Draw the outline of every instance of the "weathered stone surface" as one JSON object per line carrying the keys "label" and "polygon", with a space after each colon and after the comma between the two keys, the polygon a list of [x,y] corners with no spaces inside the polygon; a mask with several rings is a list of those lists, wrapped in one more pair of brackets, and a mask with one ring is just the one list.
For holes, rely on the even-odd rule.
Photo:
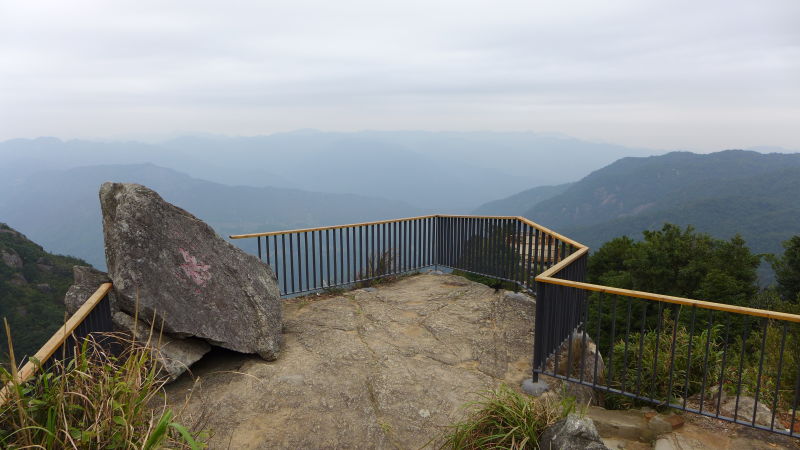
{"label": "weathered stone surface", "polygon": [[279,359],[270,363],[243,355],[213,352],[191,368],[201,381],[195,386],[187,375],[167,387],[171,405],[183,405],[189,388],[193,390],[186,411],[192,417],[204,416],[214,433],[210,448],[309,448],[416,449],[433,444],[449,425],[464,417],[463,403],[477,399],[477,393],[504,383],[516,387],[531,374],[533,300],[508,301],[493,289],[477,283],[451,283],[462,280],[452,275],[418,275],[390,284],[380,284],[375,291],[355,290],[336,297],[310,297],[287,300],[285,304],[286,343]]}
{"label": "weathered stone surface", "polygon": [[2,260],[4,264],[14,269],[21,269],[23,266],[23,261],[21,257],[17,254],[15,250],[11,249],[4,249],[0,251],[0,260]]}
{"label": "weathered stone surface", "polygon": [[587,414],[594,422],[594,424],[601,435],[605,437],[610,436],[636,441],[652,441],[657,435],[648,427],[648,422],[644,415],[641,411],[633,410],[608,410],[598,407],[592,407],[588,409]]}
{"label": "weathered stone surface", "polygon": [[[73,272],[74,282],[67,291],[65,295],[64,301],[68,315],[74,314],[89,297],[96,292],[100,285],[111,281],[107,273],[98,270],[87,266],[73,266]],[[112,311],[116,310],[115,294],[112,291],[109,297]]]}
{"label": "weathered stone surface", "polygon": [[[736,419],[748,423],[752,422],[754,409],[756,406],[754,397],[740,396],[738,402],[738,410],[737,407],[737,400],[736,396],[731,396],[720,405],[720,411],[722,415]],[[755,423],[763,426],[770,427],[772,419],[772,411],[760,401],[757,406],[755,418]],[[776,426],[780,428],[780,421],[776,419]]]}
{"label": "weathered stone surface", "polygon": [[159,324],[163,323],[165,332],[182,337],[195,336],[215,345],[244,353],[256,353],[266,360],[275,359],[280,351],[282,322],[279,291],[271,269],[256,258],[243,252],[220,238],[209,226],[186,211],[166,202],[155,192],[141,185],[118,183],[105,183],[100,190],[107,265],[117,293],[119,309],[133,315],[138,296],[139,317],[146,318],[156,317]]}
{"label": "weathered stone surface", "polygon": [[27,279],[20,273],[13,273],[9,281],[12,285],[21,286],[27,285],[28,283]]}
{"label": "weathered stone surface", "polygon": [[115,312],[113,316],[114,323],[121,330],[128,331],[141,343],[145,343],[152,348],[166,376],[172,381],[176,379],[191,366],[211,350],[210,345],[204,341],[194,338],[180,338],[167,334],[159,334],[159,330],[141,321],[136,322],[134,318],[122,312]]}
{"label": "weathered stone surface", "polygon": [[546,450],[597,450],[608,449],[601,439],[591,419],[587,417],[581,417],[575,414],[570,414],[569,416],[554,424],[544,431],[539,441],[539,448]]}
{"label": "weathered stone surface", "polygon": [[[597,383],[603,385],[605,369],[604,361],[596,345],[591,338],[588,333],[574,332],[571,339],[566,339],[559,349],[556,355],[551,356],[545,363],[546,373],[556,372],[561,375],[569,375],[574,378],[578,378],[590,383],[597,378]],[[596,391],[591,387],[575,383],[567,382],[547,376],[540,376],[540,379],[550,385],[551,389],[559,393],[564,392],[568,395],[575,398],[579,404],[588,405],[592,404],[596,405],[601,403],[602,392]],[[556,362],[559,366],[555,370]]]}

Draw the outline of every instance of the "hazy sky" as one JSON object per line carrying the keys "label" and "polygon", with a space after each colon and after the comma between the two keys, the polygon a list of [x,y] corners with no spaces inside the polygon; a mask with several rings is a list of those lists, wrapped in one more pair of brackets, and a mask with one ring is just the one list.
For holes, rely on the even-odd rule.
{"label": "hazy sky", "polygon": [[192,132],[254,135],[303,128],[330,130],[397,129],[454,130],[526,130],[563,133],[581,138],[663,149],[680,148],[706,151],[771,144],[800,150],[800,0],[654,1],[413,1],[159,1],[1,0],[0,5],[0,139],[48,135],[62,137],[127,137]]}

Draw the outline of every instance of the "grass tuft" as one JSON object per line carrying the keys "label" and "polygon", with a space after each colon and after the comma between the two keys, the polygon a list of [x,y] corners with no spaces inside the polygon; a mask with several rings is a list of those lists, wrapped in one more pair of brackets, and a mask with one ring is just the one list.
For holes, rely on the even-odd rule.
{"label": "grass tuft", "polygon": [[505,385],[501,385],[499,388],[480,394],[480,399],[465,406],[470,410],[466,419],[452,426],[450,431],[443,437],[438,449],[538,449],[538,439],[545,429],[570,413],[574,408],[574,401],[556,401],[551,398],[534,398],[517,392]]}
{"label": "grass tuft", "polygon": [[[74,350],[74,355],[46,369],[40,368],[39,374],[26,382],[18,383],[16,374],[0,368],[0,381],[10,388],[7,401],[0,406],[0,448],[87,449],[114,449],[205,448],[203,442],[208,438],[207,433],[192,430],[180,424],[176,414],[166,407],[163,388],[166,380],[160,374],[157,359],[150,347],[121,336],[100,335],[83,340]],[[98,340],[117,339],[118,354],[111,354]],[[12,360],[12,368],[17,364]]]}

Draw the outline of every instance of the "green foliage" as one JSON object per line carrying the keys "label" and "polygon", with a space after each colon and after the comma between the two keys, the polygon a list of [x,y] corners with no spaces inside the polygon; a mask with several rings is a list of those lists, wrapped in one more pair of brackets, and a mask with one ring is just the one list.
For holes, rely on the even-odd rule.
{"label": "green foliage", "polygon": [[[33,355],[65,321],[63,299],[68,288],[73,282],[72,265],[89,265],[84,261],[74,258],[47,253],[39,246],[4,224],[0,223],[0,253],[19,255],[24,265],[20,268],[13,267],[0,261],[0,317],[6,317],[13,329],[22,331],[14,340],[15,352],[18,357]],[[7,356],[3,350],[0,354],[0,362],[7,362]]]}
{"label": "green foliage", "polygon": [[746,305],[757,292],[757,269],[761,259],[756,255],[752,254],[741,237],[737,236],[727,241],[715,239],[706,234],[695,232],[692,227],[681,228],[671,224],[665,224],[660,231],[644,231],[644,239],[637,243],[626,237],[617,238],[605,244],[590,257],[588,275],[590,282],[623,288],[683,297],[702,299],[729,304]]}
{"label": "green foliage", "polygon": [[[716,324],[704,329],[691,332],[685,317],[681,318],[682,307],[664,311],[664,319],[661,327],[640,333],[631,333],[628,337],[617,340],[613,347],[613,353],[609,354],[610,363],[606,371],[606,379],[609,386],[648,397],[675,402],[686,396],[692,396],[701,391],[704,373],[711,374],[710,378],[706,376],[706,387],[713,386],[719,374],[723,356],[720,346],[720,332],[723,326]],[[607,406],[615,408],[631,406],[636,403],[626,397],[610,394],[606,399]],[[707,343],[709,350],[708,355],[704,354]]]}
{"label": "green foliage", "polygon": [[574,402],[566,401],[560,404],[548,399],[532,398],[517,392],[502,384],[498,389],[481,394],[480,400],[466,404],[471,411],[466,419],[452,426],[439,445],[439,449],[538,449],[538,439],[545,429],[570,413],[574,407]]}
{"label": "green foliage", "polygon": [[800,186],[800,154],[763,154],[741,151],[725,151],[706,155],[678,152],[646,158],[624,158],[596,171],[573,185],[563,193],[536,205],[524,215],[592,248],[598,248],[604,243],[620,235],[638,236],[641,230],[659,228],[665,222],[694,227],[717,238],[724,239],[741,234],[756,253],[780,253],[780,243],[797,234],[797,225],[800,218]]}
{"label": "green foliage", "polygon": [[797,235],[782,243],[784,250],[783,256],[770,258],[770,262],[774,271],[775,271],[778,291],[784,300],[800,303],[800,235]]}
{"label": "green foliage", "polygon": [[138,343],[128,342],[119,356],[110,355],[97,341],[86,339],[76,351],[74,356],[37,375],[26,383],[17,383],[8,371],[0,368],[0,380],[10,388],[8,399],[0,408],[0,448],[87,449],[117,449],[204,448],[208,433],[191,430],[179,423],[173,411],[165,407],[162,398],[164,380],[159,377],[158,365],[150,349]]}

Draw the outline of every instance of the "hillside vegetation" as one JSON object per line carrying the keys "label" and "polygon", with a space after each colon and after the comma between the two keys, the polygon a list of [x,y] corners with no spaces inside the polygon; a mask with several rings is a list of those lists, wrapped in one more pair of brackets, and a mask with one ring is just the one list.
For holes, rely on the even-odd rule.
{"label": "hillside vegetation", "polygon": [[618,236],[625,235],[638,239],[642,230],[659,228],[667,222],[683,226],[692,225],[698,231],[723,239],[728,239],[739,233],[755,253],[780,253],[781,243],[795,234],[800,220],[800,176],[800,154],[763,154],[751,151],[729,150],[710,154],[679,152],[643,158],[623,158],[570,185],[561,193],[539,202],[526,210],[515,212],[594,248]]}
{"label": "hillside vegetation", "polygon": [[475,215],[511,215],[515,216],[531,209],[542,202],[565,192],[573,183],[567,183],[565,184],[550,186],[540,186],[529,189],[516,194],[509,197],[489,202],[480,206],[471,213]]}
{"label": "hillside vegetation", "polygon": [[[0,318],[6,317],[12,330],[15,352],[18,360],[25,355],[31,355],[63,324],[65,311],[63,300],[65,293],[73,281],[72,265],[89,265],[85,261],[75,258],[48,253],[41,247],[5,224],[0,223]],[[7,361],[7,350],[5,344],[0,354],[0,361]]]}

